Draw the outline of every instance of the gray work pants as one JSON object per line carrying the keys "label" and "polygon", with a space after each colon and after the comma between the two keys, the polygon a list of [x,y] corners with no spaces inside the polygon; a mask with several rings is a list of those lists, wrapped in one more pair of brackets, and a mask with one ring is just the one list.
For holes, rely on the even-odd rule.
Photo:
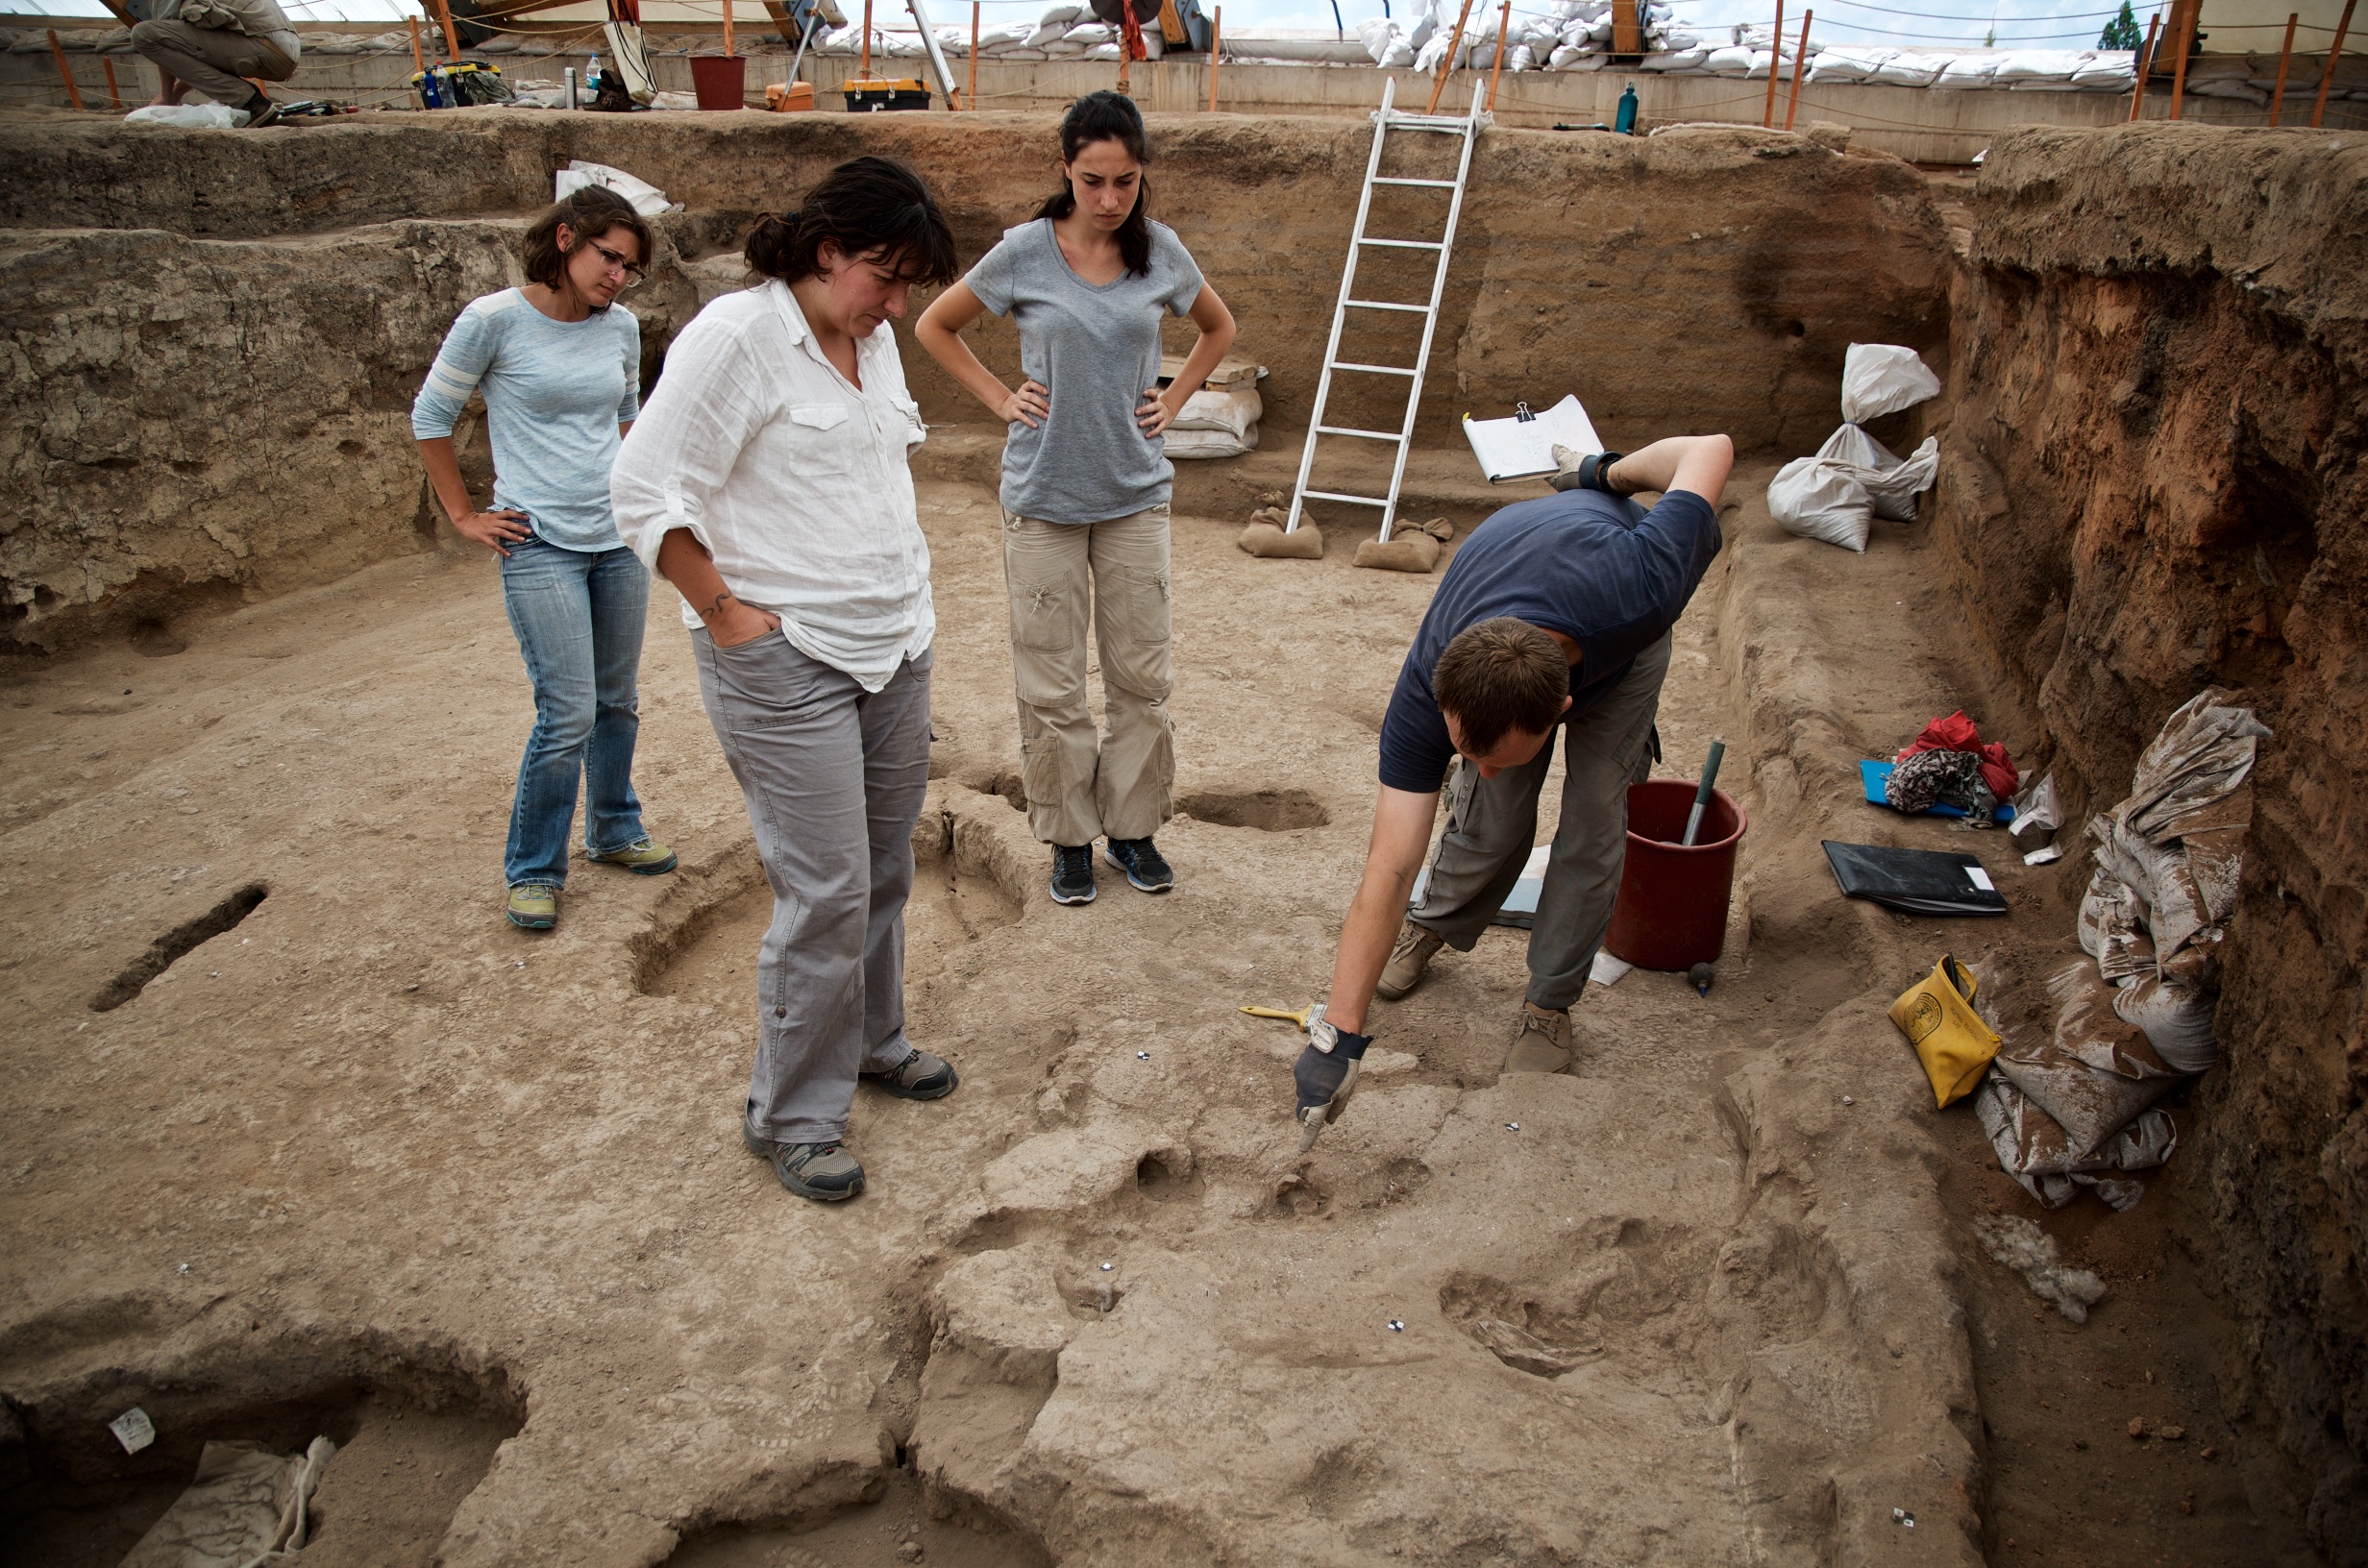
{"label": "gray work pants", "polygon": [[[1065,525],[1005,513],[1004,560],[1011,609],[1013,664],[1022,740],[1023,781],[1033,835],[1042,843],[1076,846],[1104,835],[1121,840],[1149,838],[1172,816],[1173,741],[1167,701],[1172,690],[1169,506],[1089,525]],[[1102,680],[1105,723],[1098,736],[1087,700],[1089,610]]]}
{"label": "gray work pants", "polygon": [[749,1094],[749,1123],[759,1137],[781,1142],[830,1142],[842,1139],[859,1072],[891,1070],[908,1055],[903,1008],[904,909],[915,874],[911,839],[928,779],[930,654],[906,662],[880,693],[866,693],[851,675],[807,657],[777,634],[723,649],[702,629],[692,635],[703,703],[731,771],[743,791],[757,848],[774,894],[774,917],[759,950],[757,1048]]}
{"label": "gray work pants", "polygon": [[[1542,1009],[1566,1010],[1579,999],[1611,918],[1624,865],[1627,786],[1648,776],[1647,746],[1671,651],[1667,634],[1638,655],[1630,671],[1594,708],[1567,722],[1562,810],[1527,952],[1531,978],[1525,999]],[[1459,757],[1449,783],[1447,826],[1433,855],[1423,899],[1410,917],[1460,951],[1470,951],[1516,885],[1533,847],[1539,798],[1551,762],[1550,743],[1528,764],[1484,780],[1470,761]]]}
{"label": "gray work pants", "polygon": [[202,28],[176,20],[137,22],[131,31],[134,47],[160,70],[226,108],[244,108],[258,93],[245,77],[284,82],[293,75],[296,62],[272,42],[228,29]]}

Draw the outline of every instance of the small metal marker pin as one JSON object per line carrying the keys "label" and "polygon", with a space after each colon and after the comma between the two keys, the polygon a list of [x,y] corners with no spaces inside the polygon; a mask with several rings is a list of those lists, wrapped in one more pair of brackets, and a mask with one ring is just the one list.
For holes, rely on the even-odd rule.
{"label": "small metal marker pin", "polygon": [[1107,1272],[1112,1271],[1115,1265],[1111,1262],[1105,1262],[1099,1264],[1100,1271]]}
{"label": "small metal marker pin", "polygon": [[191,1273],[191,1264],[187,1262],[183,1262],[178,1265],[178,1273],[184,1275]]}
{"label": "small metal marker pin", "polygon": [[1847,1095],[1842,1095],[1840,1102],[1844,1107],[1855,1106],[1855,1100],[1853,1096]]}
{"label": "small metal marker pin", "polygon": [[1894,1507],[1891,1512],[1894,1522],[1911,1531],[1915,1528],[1915,1519],[1912,1513],[1902,1508]]}
{"label": "small metal marker pin", "polygon": [[1520,1128],[1518,1122],[1508,1122],[1504,1125],[1508,1131],[1519,1132]]}
{"label": "small metal marker pin", "polygon": [[1143,1060],[1147,1061],[1150,1054],[1147,1049],[1136,1053],[1138,1060]]}
{"label": "small metal marker pin", "polygon": [[1402,1320],[1393,1318],[1388,1321],[1388,1327],[1393,1332],[1403,1332],[1404,1324]]}

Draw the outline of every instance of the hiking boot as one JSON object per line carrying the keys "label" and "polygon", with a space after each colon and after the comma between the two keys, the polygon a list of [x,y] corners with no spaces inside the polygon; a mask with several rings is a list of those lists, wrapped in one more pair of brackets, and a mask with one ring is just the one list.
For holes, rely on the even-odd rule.
{"label": "hiking boot", "polygon": [[1163,894],[1172,890],[1174,881],[1172,870],[1156,848],[1151,838],[1124,840],[1113,838],[1106,841],[1105,855],[1110,863],[1123,870],[1132,886],[1147,894]]}
{"label": "hiking boot", "polygon": [[622,848],[604,852],[585,851],[587,861],[622,866],[638,875],[654,875],[672,871],[678,866],[678,856],[671,848],[646,836]]}
{"label": "hiking boot", "polygon": [[1443,939],[1409,919],[1404,923],[1376,987],[1376,994],[1383,999],[1394,1001],[1403,999],[1418,985],[1429,961],[1443,944]]}
{"label": "hiking boot", "polygon": [[1093,870],[1092,845],[1075,846],[1055,845],[1054,865],[1050,885],[1050,895],[1057,904],[1086,904],[1094,901],[1096,891]]}
{"label": "hiking boot", "polygon": [[513,886],[508,891],[506,913],[510,922],[522,928],[531,930],[549,930],[555,926],[559,888],[547,884],[529,883]]}
{"label": "hiking boot", "polygon": [[1499,1072],[1561,1073],[1572,1061],[1572,1052],[1564,1045],[1570,1018],[1567,1011],[1543,1010],[1524,1001],[1518,1025]]}
{"label": "hiking boot", "polygon": [[851,1198],[864,1191],[865,1178],[862,1166],[839,1142],[814,1143],[777,1142],[758,1137],[743,1119],[743,1141],[750,1152],[768,1160],[780,1183],[793,1192],[816,1202],[836,1202]]}
{"label": "hiking boot", "polygon": [[872,1084],[898,1097],[919,1101],[933,1100],[950,1093],[958,1086],[958,1075],[950,1063],[933,1054],[913,1048],[897,1067],[884,1071],[859,1073],[860,1081]]}

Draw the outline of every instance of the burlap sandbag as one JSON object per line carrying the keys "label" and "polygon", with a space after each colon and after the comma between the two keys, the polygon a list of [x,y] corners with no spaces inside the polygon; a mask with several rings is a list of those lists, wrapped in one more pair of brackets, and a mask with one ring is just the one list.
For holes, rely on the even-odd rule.
{"label": "burlap sandbag", "polygon": [[1426,575],[1435,571],[1441,551],[1440,542],[1424,531],[1399,532],[1385,544],[1377,539],[1361,541],[1355,553],[1354,566]]}
{"label": "burlap sandbag", "polygon": [[1273,522],[1253,520],[1237,540],[1238,548],[1251,555],[1266,558],[1320,559],[1324,551],[1324,537],[1314,524],[1303,522],[1296,530],[1287,532]]}

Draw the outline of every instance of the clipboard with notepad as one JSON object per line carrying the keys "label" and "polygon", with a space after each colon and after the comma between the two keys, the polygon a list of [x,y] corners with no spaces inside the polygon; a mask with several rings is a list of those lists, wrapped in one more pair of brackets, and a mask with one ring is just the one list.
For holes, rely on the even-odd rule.
{"label": "clipboard with notepad", "polygon": [[1569,395],[1543,411],[1531,412],[1526,404],[1519,404],[1512,417],[1475,421],[1468,412],[1462,422],[1463,429],[1489,482],[1495,483],[1550,476],[1561,469],[1552,450],[1559,445],[1585,455],[1605,450],[1587,413],[1574,395]]}

